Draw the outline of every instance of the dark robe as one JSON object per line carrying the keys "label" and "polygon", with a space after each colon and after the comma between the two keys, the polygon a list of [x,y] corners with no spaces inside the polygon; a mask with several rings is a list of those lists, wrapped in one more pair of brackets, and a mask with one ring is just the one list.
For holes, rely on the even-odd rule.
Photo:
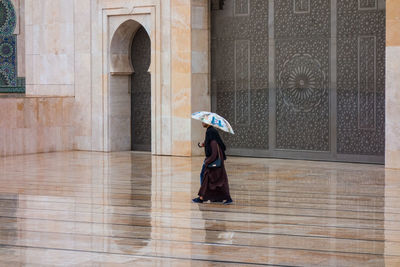
{"label": "dark robe", "polygon": [[205,152],[206,158],[211,156],[212,151],[211,150],[211,146],[210,144],[212,140],[214,140],[218,143],[219,147],[222,151],[224,161],[225,159],[226,161],[226,157],[225,153],[226,147],[220,136],[218,131],[213,126],[209,126],[207,129],[205,139],[204,146],[205,144]]}
{"label": "dark robe", "polygon": [[[229,189],[228,179],[224,164],[224,155],[223,151],[219,146],[218,142],[214,139],[209,142],[207,150],[210,152],[210,155],[206,157],[205,163],[206,167],[204,174],[203,182],[199,191],[198,195],[202,197],[204,201],[222,202],[224,200],[231,200]],[[220,168],[208,168],[207,166],[211,163],[215,161],[218,157],[223,160]]]}

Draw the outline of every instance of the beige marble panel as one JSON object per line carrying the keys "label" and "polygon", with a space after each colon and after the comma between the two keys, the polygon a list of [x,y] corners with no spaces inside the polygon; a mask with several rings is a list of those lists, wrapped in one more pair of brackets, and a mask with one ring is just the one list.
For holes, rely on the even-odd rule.
{"label": "beige marble panel", "polygon": [[400,119],[399,121],[400,113],[400,63],[397,58],[400,58],[400,47],[387,47],[386,50],[386,152],[385,156],[386,160],[386,167],[391,168],[400,168]]}
{"label": "beige marble panel", "polygon": [[74,126],[75,130],[74,134],[75,138],[75,142],[74,149],[81,150],[91,150],[91,141],[90,141],[92,133],[91,128],[91,79],[90,75],[91,71],[91,57],[90,53],[78,53],[75,58],[75,95],[74,118]]}
{"label": "beige marble panel", "polygon": [[[34,80],[33,65],[33,60],[34,56],[32,55],[26,54],[25,58],[26,66],[26,85],[32,85],[34,84]],[[28,90],[28,86],[27,86],[26,90],[26,94],[31,94],[30,90]]]}
{"label": "beige marble panel", "polygon": [[207,29],[208,27],[208,5],[207,1],[201,0],[203,1],[194,1],[192,0],[193,7],[192,8],[192,25],[193,29]]}
{"label": "beige marble panel", "polygon": [[57,55],[62,54],[69,54],[74,55],[74,25],[65,23],[53,23],[49,24],[40,25],[40,32],[35,34],[35,37],[40,37],[40,43],[39,48],[40,46],[39,54],[53,54]]}
{"label": "beige marble panel", "polygon": [[73,1],[65,0],[41,0],[40,4],[30,0],[25,2],[25,12],[26,20],[24,29],[26,36],[25,46],[26,60],[26,69],[27,87],[26,94],[32,95],[74,96],[74,64],[75,50],[74,46],[75,42],[74,35],[74,5]]}
{"label": "beige marble panel", "polygon": [[205,52],[209,53],[209,44],[210,46],[209,37],[210,33],[209,29],[193,29],[192,32],[192,51],[203,52]]}
{"label": "beige marble panel", "polygon": [[386,41],[387,39],[386,45],[395,47],[396,46],[400,46],[400,2],[396,0],[387,0],[386,5],[387,14],[386,19]]}
{"label": "beige marble panel", "polygon": [[[40,45],[41,41],[40,37],[41,29],[41,25],[37,24],[30,26],[33,28],[27,28],[26,31],[30,30],[32,31],[31,36],[32,34],[32,40],[29,40],[33,43],[31,45],[32,47],[32,54],[36,55],[40,55]],[[29,54],[28,51],[27,54]]]}
{"label": "beige marble panel", "polygon": [[400,65],[398,61],[400,54],[400,33],[399,29],[400,21],[399,13],[400,7],[399,2],[394,0],[388,0],[386,3],[387,16],[386,21],[387,40],[386,55],[386,129],[386,151],[385,155],[386,165],[387,168],[396,168],[400,169],[400,143],[399,139],[400,133],[400,124],[399,120],[400,114]]}
{"label": "beige marble panel", "polygon": [[36,4],[33,10],[34,14],[34,23],[39,24],[49,24],[60,23],[73,24],[74,10],[74,1],[68,0],[41,0],[41,4]]}
{"label": "beige marble panel", "polygon": [[109,134],[111,140],[111,144],[110,151],[125,151],[131,149],[131,97],[129,92],[130,82],[131,76],[114,76],[109,86],[113,89],[110,93],[110,97],[109,102],[110,108],[109,112],[110,120],[109,118],[110,125],[109,129],[110,133]]}
{"label": "beige marble panel", "polygon": [[[74,105],[74,109],[73,113],[74,115],[75,137],[87,137],[90,139],[92,133],[91,128],[91,119],[90,121],[91,106],[81,102],[77,101],[75,101]],[[89,142],[87,145],[86,143],[84,148],[81,149],[85,150],[90,150],[91,145]],[[88,88],[77,86],[78,91],[79,90],[85,90]],[[79,150],[79,146],[75,149]],[[86,115],[89,114],[89,116]]]}
{"label": "beige marble panel", "polygon": [[171,0],[172,7],[171,18],[171,53],[172,101],[173,105],[172,110],[172,155],[183,155],[187,156],[191,155],[191,120],[190,116],[191,112],[191,53],[191,5],[190,1],[183,1]]}
{"label": "beige marble panel", "polygon": [[[27,10],[28,14],[30,12],[32,17],[30,20],[32,25],[38,25],[43,24],[42,21],[42,16],[44,15],[42,5],[37,5],[37,1],[35,0],[31,0],[32,4],[29,4],[25,7],[27,8],[31,8],[31,11]],[[47,3],[47,0],[46,0],[42,2],[44,7]]]}
{"label": "beige marble panel", "polygon": [[32,25],[33,23],[33,10],[34,0],[24,0],[25,10],[24,9],[25,26],[28,25]]}
{"label": "beige marble panel", "polygon": [[74,0],[74,15],[75,61],[75,75],[74,79],[75,85],[74,125],[74,149],[79,150],[91,150],[92,146],[91,140],[92,132],[92,98],[91,94],[92,90],[92,80],[91,76],[92,68],[92,57],[91,53],[92,31],[91,24],[92,15],[91,0]]}
{"label": "beige marble panel", "polygon": [[25,41],[26,37],[25,30],[25,1],[18,0],[14,0],[17,5],[13,4],[18,8],[16,8],[17,16],[17,21],[16,30],[18,35],[17,36],[17,69],[18,67],[17,73],[18,77],[25,77],[25,47],[26,43]]}
{"label": "beige marble panel", "polygon": [[34,85],[33,89],[34,93],[33,95],[37,95],[38,94],[46,96],[73,96],[74,94],[75,86],[73,85],[67,85],[59,84],[51,85],[47,84],[44,84],[40,85]]}
{"label": "beige marble panel", "polygon": [[172,148],[171,140],[172,134],[172,127],[171,98],[172,91],[171,84],[171,17],[171,11],[170,1],[161,1],[161,15],[163,22],[161,25],[161,36],[162,40],[161,53],[161,80],[162,88],[161,92],[163,101],[162,100],[161,113],[161,121],[162,125],[160,131],[161,129],[161,145],[160,154],[169,155],[171,154]]}
{"label": "beige marble panel", "polygon": [[[209,62],[210,58],[209,29],[209,20],[208,1],[204,0],[192,0],[192,34],[191,38],[192,42],[191,46],[192,52],[192,60],[191,64],[192,68],[191,95],[191,112],[202,111],[211,111],[210,82],[210,69]],[[205,131],[200,122],[192,120],[191,133],[192,155],[203,155],[204,151],[198,148],[197,143],[205,141],[204,140]]]}
{"label": "beige marble panel", "polygon": [[91,148],[96,151],[100,151],[104,150],[104,125],[103,94],[108,91],[103,89],[103,66],[102,68],[103,55],[102,51],[103,47],[103,43],[102,39],[104,34],[102,26],[103,24],[102,3],[91,1],[92,16],[91,23],[91,30],[92,34],[91,49],[92,60],[91,77],[92,81],[91,88],[91,103],[92,107],[91,112],[91,129],[92,133],[91,144]]}
{"label": "beige marble panel", "polygon": [[10,99],[0,99],[1,100],[0,111],[2,118],[0,121],[0,127],[5,128],[10,128],[8,129],[16,128],[16,113],[17,109],[16,107],[18,104],[16,100]]}
{"label": "beige marble panel", "polygon": [[91,4],[91,0],[74,0],[74,21],[75,43],[75,53],[90,53],[91,49],[91,21],[92,13]]}
{"label": "beige marble panel", "polygon": [[[28,74],[27,72],[27,76],[32,75],[32,84],[35,85],[39,85],[40,83],[41,72],[43,71],[40,64],[41,55],[37,54],[33,54],[35,55],[32,55],[32,69],[30,70],[32,73],[33,74]],[[28,68],[27,71],[28,73]]]}
{"label": "beige marble panel", "polygon": [[24,97],[0,98],[0,156],[4,156],[55,151],[66,151],[72,149],[73,133],[73,117],[72,115],[74,99],[66,97]]}
{"label": "beige marble panel", "polygon": [[44,54],[39,56],[39,65],[33,66],[40,69],[40,84],[48,84],[52,85],[59,84],[66,84],[70,85],[74,84],[74,55],[62,54]]}
{"label": "beige marble panel", "polygon": [[192,73],[209,73],[209,52],[207,51],[194,51],[193,49],[192,54]]}
{"label": "beige marble panel", "polygon": [[[80,92],[76,92],[76,96],[80,101],[84,99],[81,98],[87,97],[88,93],[90,93],[90,87],[91,79],[90,75],[91,69],[91,54],[89,53],[77,53],[75,59],[75,76],[74,80],[76,85],[86,86],[88,88],[85,90]],[[90,101],[90,97],[88,100],[87,98],[88,104]]]}
{"label": "beige marble panel", "polygon": [[25,48],[24,53],[29,54],[27,55],[32,55],[33,53],[33,26],[31,25],[25,25],[26,32],[25,37]]}

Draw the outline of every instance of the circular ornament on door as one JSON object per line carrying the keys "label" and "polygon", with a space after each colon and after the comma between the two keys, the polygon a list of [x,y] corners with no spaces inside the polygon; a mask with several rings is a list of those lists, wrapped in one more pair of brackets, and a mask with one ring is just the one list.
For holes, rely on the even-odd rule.
{"label": "circular ornament on door", "polygon": [[320,105],[325,95],[326,89],[327,75],[325,74],[319,61],[315,59],[310,55],[306,54],[296,54],[285,62],[278,77],[279,92],[282,96],[284,104],[294,111],[299,112],[309,112]]}

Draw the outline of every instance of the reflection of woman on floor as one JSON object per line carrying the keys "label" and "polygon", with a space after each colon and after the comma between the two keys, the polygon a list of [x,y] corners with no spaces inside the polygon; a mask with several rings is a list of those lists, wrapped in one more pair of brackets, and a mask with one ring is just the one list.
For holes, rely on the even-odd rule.
{"label": "reflection of woman on floor", "polygon": [[[232,200],[230,196],[229,189],[228,179],[224,164],[226,157],[225,153],[226,147],[221,138],[217,130],[213,127],[207,124],[203,123],[203,127],[207,128],[205,141],[204,143],[206,158],[204,162],[205,167],[202,171],[202,175],[203,177],[201,187],[198,194],[200,196],[192,200],[196,203],[202,203],[203,201],[222,202],[225,204],[231,204]],[[208,166],[219,158],[221,161],[221,166],[217,168],[211,168]]]}

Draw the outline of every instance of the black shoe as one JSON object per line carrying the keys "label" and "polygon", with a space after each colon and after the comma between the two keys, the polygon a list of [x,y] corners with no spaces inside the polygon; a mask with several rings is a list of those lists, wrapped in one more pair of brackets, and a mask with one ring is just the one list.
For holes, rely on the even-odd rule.
{"label": "black shoe", "polygon": [[229,205],[233,204],[233,200],[231,199],[229,199],[224,202],[222,203],[225,205]]}
{"label": "black shoe", "polygon": [[200,199],[200,197],[199,197],[192,199],[192,202],[195,203],[203,203],[203,200]]}

